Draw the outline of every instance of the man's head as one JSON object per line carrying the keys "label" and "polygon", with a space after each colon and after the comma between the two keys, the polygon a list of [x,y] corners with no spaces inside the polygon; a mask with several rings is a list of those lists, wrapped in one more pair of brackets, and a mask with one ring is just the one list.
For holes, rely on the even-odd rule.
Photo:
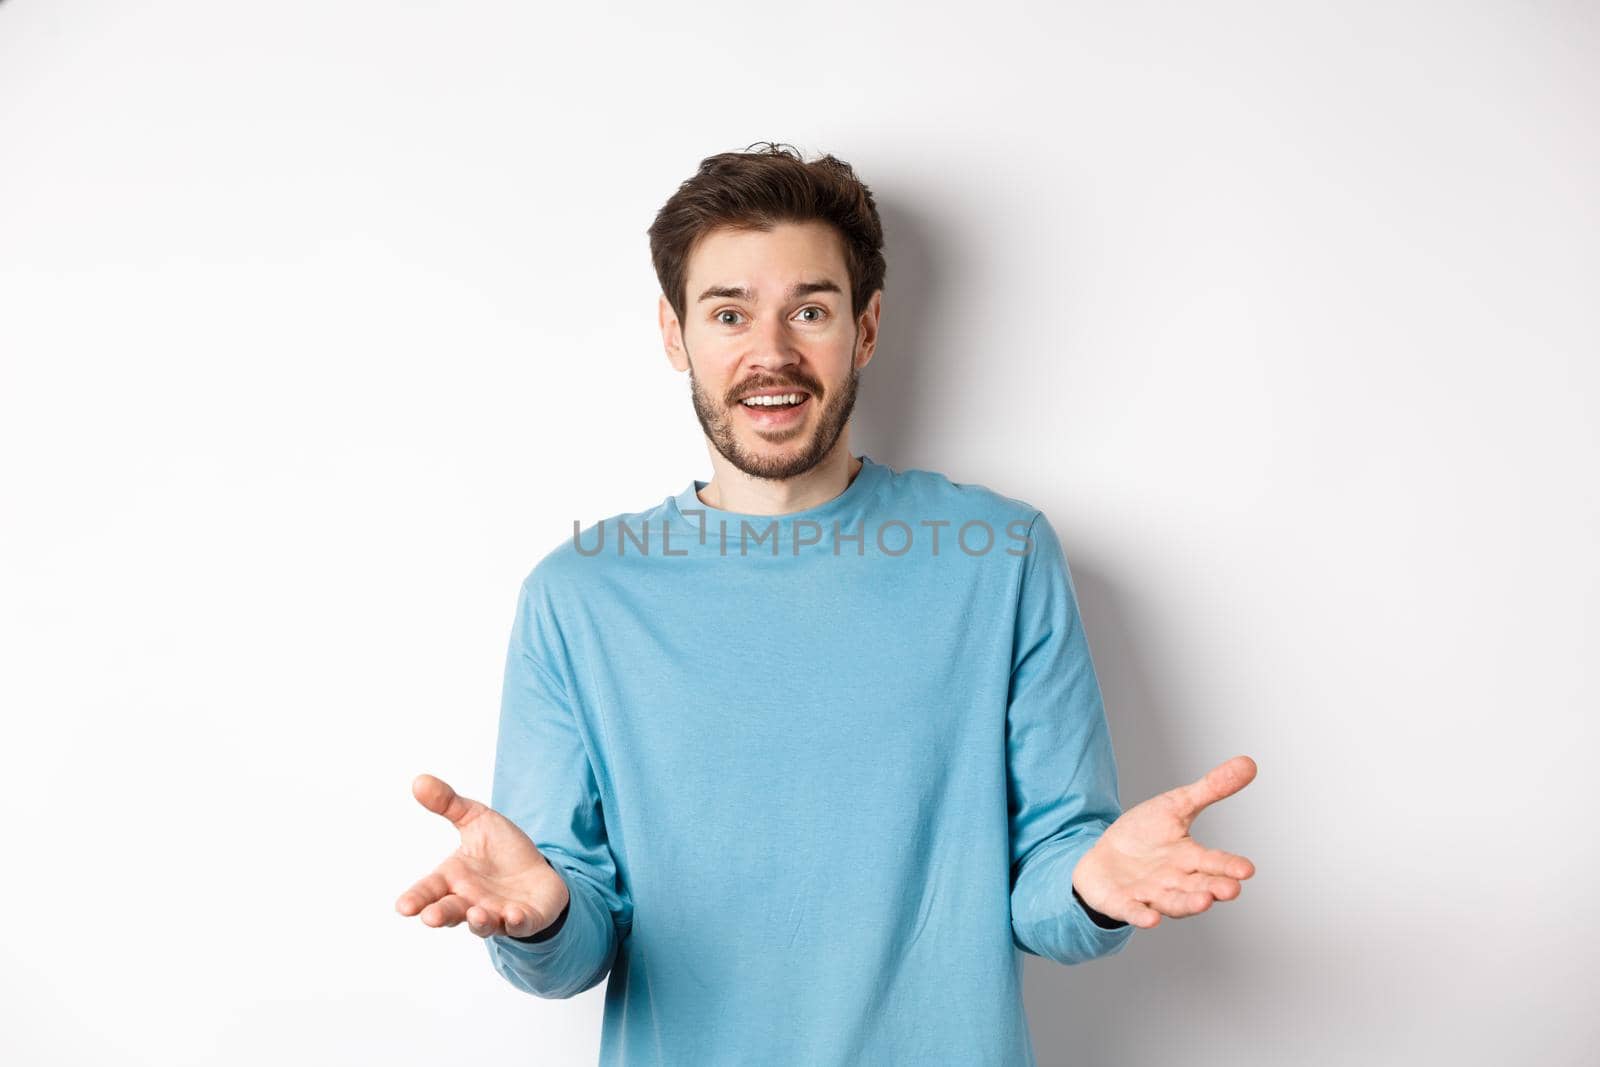
{"label": "man's head", "polygon": [[[872,196],[847,164],[830,155],[811,162],[771,144],[764,151],[709,156],[661,209],[649,231],[652,258],[662,290],[658,311],[667,358],[677,370],[688,370],[694,409],[708,440],[734,467],[756,478],[787,479],[811,469],[835,447],[850,418],[860,372],[874,353],[885,271],[882,228]],[[750,394],[798,395],[795,407],[750,405]]]}

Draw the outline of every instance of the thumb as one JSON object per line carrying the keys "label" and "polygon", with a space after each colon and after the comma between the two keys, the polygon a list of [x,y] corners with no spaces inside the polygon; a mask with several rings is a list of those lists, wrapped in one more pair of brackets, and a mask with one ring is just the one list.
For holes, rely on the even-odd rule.
{"label": "thumb", "polygon": [[459,829],[487,807],[481,803],[461,796],[447,783],[433,775],[424,773],[418,776],[412,783],[413,796],[427,809],[443,816]]}
{"label": "thumb", "polygon": [[1248,785],[1255,777],[1257,770],[1256,764],[1250,757],[1241,755],[1230,759],[1213,768],[1195,782],[1179,787],[1176,791],[1180,803],[1187,811],[1188,818],[1193,819],[1208,805],[1232,795]]}

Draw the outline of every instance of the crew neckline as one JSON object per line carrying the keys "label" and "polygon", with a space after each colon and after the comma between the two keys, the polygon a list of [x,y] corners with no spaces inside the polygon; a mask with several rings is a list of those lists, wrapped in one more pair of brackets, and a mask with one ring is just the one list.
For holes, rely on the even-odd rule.
{"label": "crew neckline", "polygon": [[706,505],[697,494],[710,483],[693,478],[686,488],[670,498],[670,506],[677,522],[699,537],[703,528],[713,541],[717,536],[719,522],[724,524],[731,535],[738,535],[741,520],[749,522],[753,528],[760,529],[775,521],[785,531],[797,521],[821,522],[825,534],[831,534],[831,523],[838,520],[849,530],[847,520],[860,513],[889,469],[863,453],[858,456],[862,464],[854,479],[835,497],[807,508],[780,514],[757,514],[732,511]]}

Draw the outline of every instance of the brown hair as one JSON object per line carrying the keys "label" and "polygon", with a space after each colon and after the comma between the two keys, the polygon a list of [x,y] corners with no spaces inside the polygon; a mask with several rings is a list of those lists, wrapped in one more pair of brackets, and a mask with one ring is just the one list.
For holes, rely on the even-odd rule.
{"label": "brown hair", "polygon": [[685,315],[688,259],[699,238],[721,225],[769,231],[775,223],[819,220],[832,224],[842,237],[850,280],[852,316],[859,315],[874,291],[883,287],[886,270],[881,223],[872,194],[847,163],[829,154],[807,163],[792,146],[759,141],[744,152],[727,152],[703,158],[695,175],[685,180],[659,211],[648,231],[652,261],[663,293],[682,323]]}

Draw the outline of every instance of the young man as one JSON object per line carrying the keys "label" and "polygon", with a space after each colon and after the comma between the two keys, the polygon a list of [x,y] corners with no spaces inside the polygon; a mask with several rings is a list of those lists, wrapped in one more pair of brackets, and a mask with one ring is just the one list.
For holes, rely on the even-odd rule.
{"label": "young man", "polygon": [[849,421],[859,376],[876,349],[885,263],[875,202],[848,165],[830,156],[811,162],[774,147],[707,158],[661,210],[650,231],[666,357],[688,380],[714,472],[650,508],[597,522],[544,557],[522,583],[507,658],[491,806],[461,796],[431,774],[414,781],[415,798],[459,827],[462,848],[398,899],[397,910],[435,927],[467,923],[506,980],[540,997],[571,997],[607,978],[601,1062],[634,1064],[1033,1063],[1021,992],[1022,951],[1070,964],[1120,951],[1134,931],[1235,898],[1254,868],[1244,857],[1201,847],[1187,833],[1199,810],[1247,785],[1256,767],[1246,756],[1122,813],[1106,717],[1062,546],[1049,520],[1031,504],[925,470],[896,470],[849,450]]}

